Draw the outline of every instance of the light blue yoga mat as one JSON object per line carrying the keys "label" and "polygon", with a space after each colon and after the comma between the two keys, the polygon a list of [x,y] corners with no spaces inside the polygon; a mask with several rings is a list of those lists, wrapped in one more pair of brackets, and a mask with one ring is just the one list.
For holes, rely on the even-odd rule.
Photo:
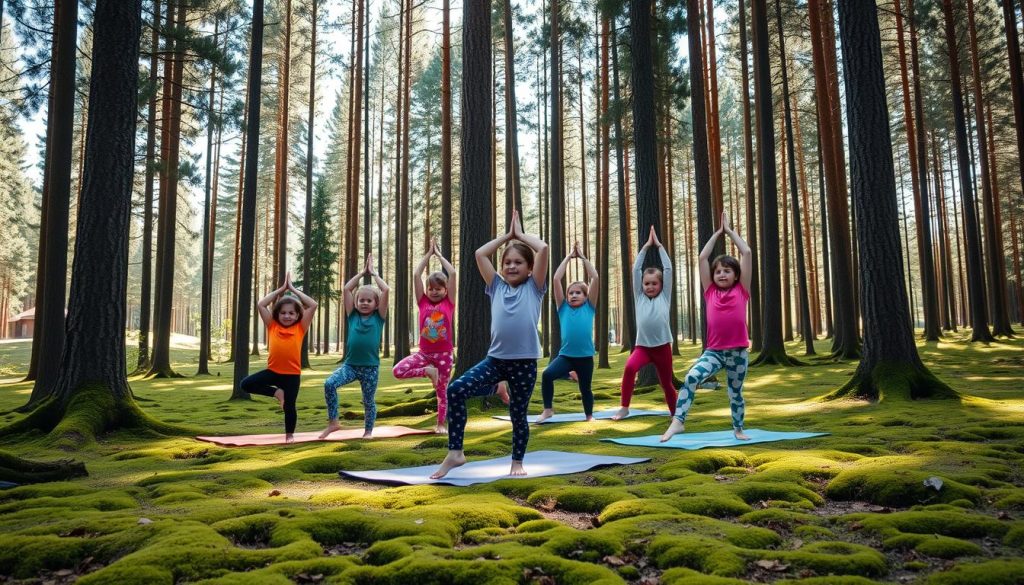
{"label": "light blue yoga mat", "polygon": [[341,477],[395,485],[443,484],[459,486],[467,486],[479,483],[487,483],[502,479],[532,478],[581,472],[600,467],[648,462],[650,458],[638,458],[594,455],[559,451],[536,451],[525,454],[524,465],[528,475],[514,478],[508,475],[511,463],[511,456],[494,459],[471,461],[463,466],[453,469],[443,479],[433,480],[429,476],[437,470],[440,461],[436,464],[409,468],[386,470],[356,471],[338,471]]}
{"label": "light blue yoga mat", "polygon": [[[539,424],[570,422],[580,422],[586,420],[585,414],[581,412],[575,412],[571,413],[557,413]],[[645,416],[660,416],[669,417],[669,410],[653,410],[631,409],[629,414],[626,418]],[[593,413],[594,418],[600,420],[610,419],[620,409],[615,409],[597,411]],[[511,420],[508,415],[500,415],[491,418],[507,421]],[[530,415],[527,422],[535,423],[540,415]]]}
{"label": "light blue yoga mat", "polygon": [[741,446],[757,443],[802,439],[827,435],[830,433],[768,431],[759,429],[747,429],[743,432],[752,438],[748,441],[738,440],[733,435],[733,430],[696,433],[681,433],[674,436],[667,442],[660,442],[660,435],[655,435],[601,439],[601,441],[611,442],[624,445],[695,450],[704,448]]}

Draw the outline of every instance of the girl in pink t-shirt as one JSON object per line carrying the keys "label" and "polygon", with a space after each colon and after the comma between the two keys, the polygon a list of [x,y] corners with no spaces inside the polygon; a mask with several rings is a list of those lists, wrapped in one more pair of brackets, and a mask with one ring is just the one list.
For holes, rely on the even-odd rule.
{"label": "girl in pink t-shirt", "polygon": [[[418,330],[419,338],[419,352],[408,356],[396,364],[393,369],[394,376],[399,379],[426,377],[430,379],[434,387],[438,403],[435,433],[443,434],[447,432],[446,420],[447,414],[447,388],[453,363],[453,351],[452,336],[454,332],[453,317],[457,292],[456,270],[441,253],[435,238],[429,250],[417,266],[413,280],[419,311]],[[431,256],[436,256],[447,273],[435,271],[427,277],[424,291],[423,273]]]}
{"label": "girl in pink t-shirt", "polygon": [[[746,322],[746,313],[751,278],[752,252],[749,246],[730,226],[727,215],[723,212],[721,226],[712,236],[699,255],[699,270],[706,308],[707,329],[705,350],[688,372],[680,389],[676,410],[669,428],[661,437],[662,442],[668,441],[672,436],[683,431],[686,416],[694,401],[697,384],[724,368],[727,375],[727,385],[734,435],[738,439],[748,441],[750,437],[743,432],[745,406],[742,389],[748,366],[748,350],[749,338]],[[740,250],[740,259],[725,255],[718,256],[709,264],[709,259],[717,240],[724,231]]]}

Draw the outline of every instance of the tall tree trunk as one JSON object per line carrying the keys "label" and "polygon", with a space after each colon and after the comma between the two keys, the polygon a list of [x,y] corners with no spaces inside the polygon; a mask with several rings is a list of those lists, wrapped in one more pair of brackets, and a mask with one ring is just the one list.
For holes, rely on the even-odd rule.
{"label": "tall tree trunk", "polygon": [[[1014,122],[1018,156],[1024,152],[1024,74],[1022,68],[1020,46],[1017,34],[1017,24],[1014,4],[1009,0],[1001,1],[1004,18],[1004,29],[1007,40],[1007,46],[1010,76],[1010,83],[1014,115]],[[1024,282],[1021,277],[1020,256],[1018,244],[1017,223],[1013,218],[1014,205],[1011,205],[1011,233],[1013,237],[1014,259],[1017,282],[1018,315],[1020,323],[1024,326]],[[1018,165],[1022,193],[1024,193],[1024,165]]]}
{"label": "tall tree trunk", "polygon": [[822,271],[825,312],[825,333],[827,338],[834,337],[835,333],[834,328],[831,291],[832,283],[830,267],[830,259],[827,212],[824,166],[823,162],[824,154],[821,145],[821,135],[819,131],[818,136],[818,155],[819,201],[818,206],[822,215],[821,224]]}
{"label": "tall tree trunk", "polygon": [[988,137],[989,131],[986,126],[983,92],[974,8],[974,0],[967,0],[966,5],[968,20],[969,43],[973,82],[974,105],[981,173],[982,199],[982,206],[985,228],[984,244],[986,248],[985,256],[988,261],[988,291],[990,295],[992,334],[999,336],[1014,336],[1007,311],[1006,284],[1002,233],[999,218],[994,168],[991,164]]}
{"label": "tall tree trunk", "polygon": [[610,162],[609,101],[609,43],[610,29],[608,15],[602,15],[600,19],[601,23],[600,44],[600,116],[598,120],[600,128],[600,190],[598,207],[599,211],[599,262],[598,271],[601,276],[600,285],[600,305],[598,309],[598,367],[603,369],[610,368],[609,355],[609,308],[612,302],[609,296],[611,275],[610,268],[610,247],[609,243],[611,234],[609,209],[610,199],[610,179],[609,166]]}
{"label": "tall tree trunk", "polygon": [[[962,251],[962,242],[966,243],[961,234],[960,216],[954,211],[952,214],[954,221],[954,233],[956,242],[957,258],[956,262],[957,268],[957,282],[959,286],[960,294],[959,312],[960,318],[960,325],[966,327],[969,321],[969,312],[967,308],[968,302],[968,294],[962,261],[965,257]],[[954,177],[954,165],[952,149],[952,140],[947,140],[947,159],[950,170],[950,181],[952,197],[955,211],[956,194],[956,181]]]}
{"label": "tall tree trunk", "polygon": [[935,181],[936,209],[938,232],[938,257],[936,261],[937,273],[939,277],[938,290],[940,294],[940,316],[942,327],[946,330],[955,330],[954,322],[955,318],[955,305],[949,266],[949,257],[947,243],[945,188],[942,179],[941,161],[938,156],[937,141],[933,131],[930,140]]}
{"label": "tall tree trunk", "polygon": [[[565,188],[564,173],[564,126],[562,106],[562,77],[561,73],[562,51],[560,31],[561,4],[559,0],[550,0],[550,45],[551,49],[550,76],[550,106],[551,117],[550,168],[549,219],[550,231],[548,238],[551,258],[560,259],[564,257]],[[548,338],[548,349],[552,358],[556,356],[561,344],[561,336],[560,327],[551,326]]]}
{"label": "tall tree trunk", "polygon": [[[303,248],[303,271],[302,278],[305,290],[310,292],[310,236],[312,229],[313,170],[314,122],[316,99],[317,43],[318,13],[318,0],[311,0],[310,13],[310,54],[309,97],[307,121],[307,129],[305,209]],[[301,355],[301,368],[310,368],[309,354],[310,338],[315,327],[311,327],[304,336]]]}
{"label": "tall tree trunk", "polygon": [[261,92],[262,86],[262,62],[264,18],[264,0],[253,0],[247,100],[246,152],[244,182],[241,212],[241,236],[238,275],[238,294],[235,310],[237,321],[234,325],[234,362],[232,399],[247,395],[240,387],[241,382],[248,373],[249,360],[248,356],[249,322],[253,300],[252,294],[253,258],[256,212],[256,196],[258,177]]}
{"label": "tall tree trunk", "polygon": [[863,356],[853,377],[831,397],[854,396],[878,401],[885,395],[913,398],[955,397],[955,392],[929,372],[918,355],[908,313],[900,247],[895,183],[876,3],[872,0],[845,0],[839,3],[840,28],[847,95],[852,191],[857,220],[857,240],[862,260],[861,294],[864,317],[864,339]]}
{"label": "tall tree trunk", "polygon": [[[248,126],[249,106],[248,102],[250,91],[251,79],[247,77],[246,82],[245,98],[241,133],[239,163],[239,179],[236,197],[235,224],[235,233],[233,253],[232,287],[231,306],[231,320],[230,347],[228,361],[233,361],[236,354],[234,344],[236,338],[235,329],[238,322],[236,310],[238,304],[239,276],[242,206],[245,178],[245,166],[247,158],[246,149],[248,142],[247,138]],[[231,399],[248,399],[248,394],[234,389]]]}
{"label": "tall tree trunk", "polygon": [[807,274],[805,265],[802,235],[804,231],[801,225],[797,178],[793,125],[793,115],[790,104],[787,58],[780,0],[775,0],[776,14],[779,38],[781,70],[782,74],[784,111],[786,131],[786,147],[789,153],[788,160],[792,209],[792,231],[795,248],[798,294],[799,323],[805,346],[805,355],[815,355],[813,343],[815,337],[810,316]]}
{"label": "tall tree trunk", "polygon": [[[489,217],[491,212],[489,191],[492,159],[491,150],[491,16],[489,3],[471,2],[464,6],[462,41],[463,53],[460,186],[460,266],[475,266],[475,250],[494,237],[486,231],[489,226],[479,218]],[[460,353],[455,375],[460,375],[485,357],[489,341],[490,305],[478,300],[479,290],[469,284],[459,287],[460,318],[458,322],[458,333]]]}
{"label": "tall tree trunk", "polygon": [[804,152],[804,146],[801,129],[799,110],[795,94],[793,98],[794,109],[793,120],[796,154],[799,172],[802,203],[802,209],[804,228],[799,229],[803,235],[806,254],[808,288],[807,292],[811,322],[811,327],[814,337],[821,331],[820,309],[821,303],[818,286],[816,254],[812,236],[813,224],[810,214],[809,192],[806,174],[806,168]]}
{"label": "tall tree trunk", "polygon": [[794,365],[798,363],[787,355],[782,336],[782,326],[780,310],[781,294],[779,255],[778,198],[776,179],[776,164],[774,156],[775,140],[773,117],[771,74],[769,54],[768,18],[765,0],[752,0],[752,21],[754,29],[755,89],[755,104],[760,112],[761,122],[759,129],[758,176],[762,179],[760,218],[763,245],[761,250],[763,295],[763,325],[761,351],[753,364],[769,364]]}
{"label": "tall tree trunk", "polygon": [[[216,91],[217,71],[215,63],[211,70],[209,92],[208,96],[206,165],[204,191],[205,198],[204,202],[201,288],[200,327],[200,337],[197,375],[209,375],[209,362],[211,350],[211,322],[213,248],[215,244],[216,199],[211,202],[214,126],[220,122],[214,120],[214,106]],[[220,20],[216,18],[213,38],[215,45],[218,41]]]}
{"label": "tall tree trunk", "polygon": [[[352,70],[353,85],[351,87],[351,114],[350,125],[352,129],[352,138],[349,145],[348,181],[349,187],[348,192],[349,198],[346,207],[350,228],[347,232],[348,240],[346,246],[346,253],[350,259],[349,274],[357,272],[360,258],[359,247],[360,166],[362,144],[362,134],[360,130],[362,119],[363,83],[363,38],[364,0],[356,0],[356,17],[353,32],[355,39]],[[405,21],[407,25],[411,24],[411,7]],[[406,92],[405,103],[408,111],[408,92]],[[369,217],[363,217],[363,223],[368,225]],[[407,116],[403,127],[408,125]],[[407,146],[403,152],[408,153]]]}
{"label": "tall tree trunk", "polygon": [[[124,324],[127,277],[128,238],[135,158],[139,41],[141,30],[141,0],[100,0],[96,3],[89,102],[90,119],[78,214],[66,336],[50,400],[25,421],[77,446],[102,432],[121,427],[157,426],[149,424],[133,401],[126,377]],[[62,419],[70,421],[65,428]]]}
{"label": "tall tree trunk", "polygon": [[613,96],[616,106],[616,115],[614,121],[617,177],[620,253],[620,278],[622,293],[621,316],[623,326],[617,334],[623,351],[631,350],[634,344],[636,331],[635,310],[631,284],[631,230],[629,225],[628,195],[626,190],[628,183],[625,174],[626,165],[624,161],[625,139],[622,127],[623,104],[620,95],[618,48],[619,34],[615,31],[612,36],[612,82]]}
{"label": "tall tree trunk", "polygon": [[829,46],[829,39],[834,40],[831,4],[826,0],[807,0],[811,33],[815,80],[815,92],[826,189],[829,253],[834,331],[832,353],[834,359],[855,359],[859,357],[858,321],[853,289],[854,285],[845,169],[840,122],[840,110],[834,42]]}
{"label": "tall tree trunk", "polygon": [[454,254],[454,246],[452,230],[453,222],[452,199],[452,185],[451,181],[452,169],[451,127],[452,123],[451,74],[450,8],[450,0],[442,0],[442,50],[441,101],[441,186],[442,208],[442,232],[441,245],[446,254]]}
{"label": "tall tree trunk", "polygon": [[55,6],[54,47],[50,73],[53,105],[47,120],[48,132],[46,183],[43,218],[46,226],[41,231],[39,250],[42,261],[37,269],[42,275],[41,283],[37,278],[37,296],[34,345],[38,344],[36,375],[32,393],[26,407],[34,406],[52,393],[58,374],[52,360],[60,353],[65,342],[65,295],[67,264],[69,209],[71,201],[71,177],[73,158],[78,1],[74,0],[59,0]]}
{"label": "tall tree trunk", "polygon": [[[165,86],[166,91],[164,108],[166,129],[163,133],[161,148],[162,168],[157,253],[157,289],[156,294],[153,362],[148,375],[158,377],[177,377],[170,364],[170,339],[173,328],[172,313],[174,286],[179,161],[181,128],[182,83],[184,64],[184,49],[182,41],[174,41],[170,59],[171,67],[165,67],[165,73],[171,79]],[[185,27],[187,7],[181,2],[168,6],[168,29],[172,26]]]}
{"label": "tall tree trunk", "polygon": [[[503,9],[505,88],[505,132],[506,136],[505,161],[505,190],[511,192],[511,200],[515,209],[523,211],[520,177],[517,120],[517,107],[515,89],[514,49],[511,0],[504,0]],[[505,226],[511,221],[511,209],[506,209],[506,217]]]}
{"label": "tall tree trunk", "polygon": [[989,342],[995,340],[989,329],[985,305],[986,299],[981,246],[981,238],[974,199],[974,188],[969,169],[973,168],[968,150],[968,138],[959,65],[959,55],[951,0],[943,0],[946,39],[949,58],[957,152],[966,241],[966,260],[970,301],[972,334],[971,341]]}
{"label": "tall tree trunk", "polygon": [[137,372],[143,372],[149,369],[150,364],[149,345],[152,287],[153,202],[154,198],[153,179],[157,164],[154,158],[156,138],[157,94],[157,69],[159,65],[159,40],[160,0],[153,0],[153,10],[152,31],[150,49],[150,62],[149,89],[152,93],[148,101],[146,150],[145,159],[145,175],[143,221],[139,336]]}
{"label": "tall tree trunk", "polygon": [[[707,130],[708,155],[712,201],[712,214],[713,224],[725,209],[724,204],[722,169],[721,138],[718,91],[717,66],[714,25],[714,11],[712,0],[706,0],[706,39],[707,51],[702,56],[702,61],[706,64],[707,72],[706,103],[708,107],[706,112],[707,122]],[[700,32],[698,19],[696,32],[699,38]],[[698,231],[701,223],[698,219]],[[698,2],[697,10],[701,9]],[[698,11],[691,14],[697,15]],[[698,182],[698,194],[700,190]]]}
{"label": "tall tree trunk", "polygon": [[409,176],[410,141],[409,124],[411,104],[410,99],[412,22],[413,14],[413,0],[406,1],[404,23],[404,48],[402,82],[402,120],[401,149],[402,155],[400,177],[400,204],[397,216],[400,223],[397,227],[397,265],[394,292],[395,306],[395,344],[394,358],[396,363],[408,355],[410,351],[409,333],[409,217],[410,199]]}
{"label": "tall tree trunk", "polygon": [[751,126],[747,30],[745,0],[739,0],[740,53],[742,65],[742,95],[744,146],[745,207],[747,240],[755,260],[752,264],[750,299],[750,332],[752,340],[751,350],[757,352],[761,350],[762,334],[762,321],[760,296],[760,280],[758,246],[757,213],[755,203],[756,195],[755,190],[754,153]]}
{"label": "tall tree trunk", "polygon": [[287,234],[289,211],[290,100],[291,68],[292,6],[291,0],[285,0],[284,11],[284,27],[283,52],[280,65],[277,136],[275,166],[275,223],[273,247],[274,255],[273,282],[283,282],[287,268]]}

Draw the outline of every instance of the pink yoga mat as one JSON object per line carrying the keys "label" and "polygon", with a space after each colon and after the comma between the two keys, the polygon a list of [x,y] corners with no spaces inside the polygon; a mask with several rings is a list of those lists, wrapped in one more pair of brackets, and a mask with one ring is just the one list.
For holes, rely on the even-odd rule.
{"label": "pink yoga mat", "polygon": [[[260,434],[258,435],[224,436],[197,436],[196,439],[224,446],[250,446],[281,445],[286,444],[284,434]],[[319,438],[320,431],[293,433],[294,443],[299,443],[323,441],[341,441],[361,439],[364,432],[363,428],[353,428],[336,431],[323,440]],[[417,429],[401,426],[382,426],[374,428],[372,438],[393,438],[411,435],[433,434],[431,430]]]}

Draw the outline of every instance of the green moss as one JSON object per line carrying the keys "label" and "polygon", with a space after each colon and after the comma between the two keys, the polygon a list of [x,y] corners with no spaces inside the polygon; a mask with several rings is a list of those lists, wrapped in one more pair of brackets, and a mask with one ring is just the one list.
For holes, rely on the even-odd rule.
{"label": "green moss", "polygon": [[857,575],[868,577],[878,577],[888,573],[886,558],[880,553],[868,547],[851,543],[832,541],[819,541],[806,544],[798,551],[765,551],[765,558],[774,558],[786,563],[797,569],[811,570],[818,574]]}
{"label": "green moss", "polygon": [[975,564],[967,564],[959,565],[948,571],[937,573],[928,578],[927,585],[1019,585],[1024,574],[1024,560],[1014,559],[1012,560],[998,560]]}
{"label": "green moss", "polygon": [[793,580],[786,579],[774,582],[778,585],[875,585],[877,581],[857,576],[847,576],[832,575],[825,577],[815,577]]}
{"label": "green moss", "polygon": [[657,514],[674,514],[679,510],[670,500],[644,498],[646,499],[629,499],[612,502],[605,507],[599,516],[599,520],[602,525],[626,518],[633,518],[644,515]]}
{"label": "green moss", "polygon": [[753,476],[736,482],[727,488],[749,504],[753,504],[766,500],[781,500],[791,502],[799,502],[804,501],[814,505],[820,505],[825,502],[818,494],[807,488],[797,485],[781,482],[767,482],[754,479],[758,476]]}
{"label": "green moss", "polygon": [[1003,539],[1003,545],[1024,549],[1024,523],[1018,522],[1011,528],[1007,532]]}
{"label": "green moss", "polygon": [[661,575],[660,582],[666,585],[745,585],[747,581],[737,579],[707,575],[701,573],[690,569],[682,568],[674,568],[666,571]]}
{"label": "green moss", "polygon": [[679,511],[687,513],[698,514],[716,518],[736,517],[750,511],[750,506],[738,497],[729,495],[711,496],[701,496],[695,495],[674,499],[673,503]]}
{"label": "green moss", "polygon": [[818,540],[831,540],[836,538],[836,534],[831,530],[822,526],[806,525],[793,527],[793,536],[809,541]]}
{"label": "green moss", "polygon": [[936,474],[920,469],[920,462],[911,457],[882,457],[859,463],[841,472],[827,485],[826,492],[827,497],[842,500],[863,500],[879,505],[903,507],[923,502],[948,502],[961,499],[977,502],[982,494],[977,488],[944,478],[943,488],[938,491],[924,485],[924,481]]}
{"label": "green moss", "polygon": [[1010,529],[1007,524],[990,517],[965,511],[951,511],[929,510],[927,511],[914,511],[896,512],[889,514],[854,514],[842,517],[841,520],[859,522],[865,529],[887,537],[900,533],[936,535],[964,538],[980,538],[986,536],[1001,537]]}
{"label": "green moss", "polygon": [[634,498],[632,494],[621,488],[615,488],[572,486],[565,486],[557,488],[547,488],[536,491],[529,496],[527,500],[531,505],[539,505],[554,502],[558,508],[572,512],[580,512],[599,513],[607,506],[616,502]]}
{"label": "green moss", "polygon": [[818,517],[812,515],[794,511],[776,508],[769,508],[767,509],[757,510],[744,514],[737,519],[741,522],[772,528],[783,528],[787,530],[792,530],[798,526],[808,524],[815,524],[819,522]]}
{"label": "green moss", "polygon": [[683,567],[715,576],[739,576],[746,572],[746,562],[736,547],[723,544],[715,539],[696,535],[673,536],[658,536],[651,542],[648,552],[659,568]]}
{"label": "green moss", "polygon": [[703,450],[687,452],[681,460],[662,466],[658,471],[658,476],[664,479],[673,479],[681,476],[679,471],[691,471],[704,474],[713,473],[723,467],[741,467],[745,465],[746,457],[742,452],[736,451],[713,449],[715,450]]}

